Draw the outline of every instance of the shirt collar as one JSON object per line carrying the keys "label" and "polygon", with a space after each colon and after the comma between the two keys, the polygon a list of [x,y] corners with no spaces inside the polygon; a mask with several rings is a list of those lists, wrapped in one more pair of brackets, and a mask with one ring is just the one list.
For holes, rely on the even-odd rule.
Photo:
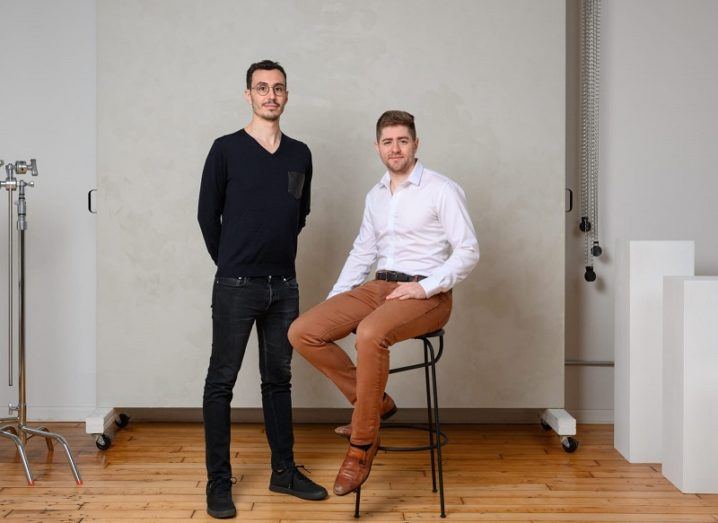
{"label": "shirt collar", "polygon": [[[420,185],[423,172],[424,168],[420,161],[417,158],[414,168],[411,173],[407,180],[407,182],[412,184],[418,186]],[[388,189],[390,188],[390,175],[387,170],[379,182],[381,186],[383,186]]]}

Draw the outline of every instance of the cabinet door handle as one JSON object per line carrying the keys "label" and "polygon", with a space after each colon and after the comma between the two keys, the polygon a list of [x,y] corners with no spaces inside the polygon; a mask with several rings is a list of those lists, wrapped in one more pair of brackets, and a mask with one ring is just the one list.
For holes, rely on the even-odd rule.
{"label": "cabinet door handle", "polygon": [[87,198],[87,203],[88,211],[93,214],[97,214],[97,212],[96,207],[93,211],[93,204],[92,206],[93,201],[92,194],[97,192],[97,189],[90,189],[92,190],[88,191]]}

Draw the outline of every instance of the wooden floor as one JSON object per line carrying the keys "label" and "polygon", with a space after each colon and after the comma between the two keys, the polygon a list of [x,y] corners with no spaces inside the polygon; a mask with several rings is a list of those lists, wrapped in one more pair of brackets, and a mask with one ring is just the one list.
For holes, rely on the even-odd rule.
{"label": "wooden floor", "polygon": [[[462,521],[541,522],[718,522],[718,495],[683,495],[661,476],[659,465],[630,465],[613,448],[611,426],[579,426],[580,449],[573,455],[563,452],[556,436],[535,425],[446,426],[450,442],[445,448],[445,480],[448,520]],[[0,519],[28,521],[194,520],[210,520],[205,512],[203,432],[201,424],[133,423],[116,434],[111,450],[99,452],[91,438],[84,434],[84,424],[51,424],[51,428],[65,434],[74,450],[85,484],[77,488],[59,449],[49,457],[43,441],[33,440],[27,445],[37,485],[27,486],[12,443],[0,439]],[[244,425],[233,428],[233,470],[239,481],[233,490],[240,520],[282,522],[352,520],[354,496],[332,497],[322,502],[308,502],[268,491],[268,451],[261,425]],[[428,453],[378,453],[371,476],[363,489],[361,521],[421,521],[438,519],[438,494],[432,494]],[[346,445],[327,425],[296,426],[296,459],[312,472],[311,477],[330,490]],[[416,440],[417,436],[397,430],[385,431],[384,444]]]}

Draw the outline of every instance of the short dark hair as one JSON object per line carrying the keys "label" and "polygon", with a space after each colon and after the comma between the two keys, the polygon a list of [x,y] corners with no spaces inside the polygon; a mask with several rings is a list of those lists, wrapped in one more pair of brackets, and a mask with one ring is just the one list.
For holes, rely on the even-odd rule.
{"label": "short dark hair", "polygon": [[252,75],[257,70],[279,70],[283,75],[286,83],[287,76],[285,71],[283,67],[277,62],[269,60],[264,60],[252,64],[247,71],[246,75],[246,79],[247,89],[251,89]]}
{"label": "short dark hair", "polygon": [[383,128],[393,126],[399,125],[407,127],[413,140],[416,140],[416,129],[413,115],[407,112],[398,110],[390,110],[383,113],[378,120],[376,126],[376,136],[378,141]]}

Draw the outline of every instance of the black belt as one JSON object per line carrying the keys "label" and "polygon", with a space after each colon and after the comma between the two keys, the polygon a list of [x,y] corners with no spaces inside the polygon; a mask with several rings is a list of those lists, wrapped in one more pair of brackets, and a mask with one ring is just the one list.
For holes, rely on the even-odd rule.
{"label": "black belt", "polygon": [[375,276],[377,280],[381,280],[389,282],[417,282],[426,278],[426,276],[420,275],[410,275],[405,273],[394,271],[377,271]]}
{"label": "black belt", "polygon": [[280,281],[284,283],[295,278],[293,276],[269,275],[267,276],[253,276],[231,277],[216,277],[215,279],[217,283],[233,286],[242,286],[244,282],[249,280],[260,281],[270,283],[274,281],[276,282]]}

